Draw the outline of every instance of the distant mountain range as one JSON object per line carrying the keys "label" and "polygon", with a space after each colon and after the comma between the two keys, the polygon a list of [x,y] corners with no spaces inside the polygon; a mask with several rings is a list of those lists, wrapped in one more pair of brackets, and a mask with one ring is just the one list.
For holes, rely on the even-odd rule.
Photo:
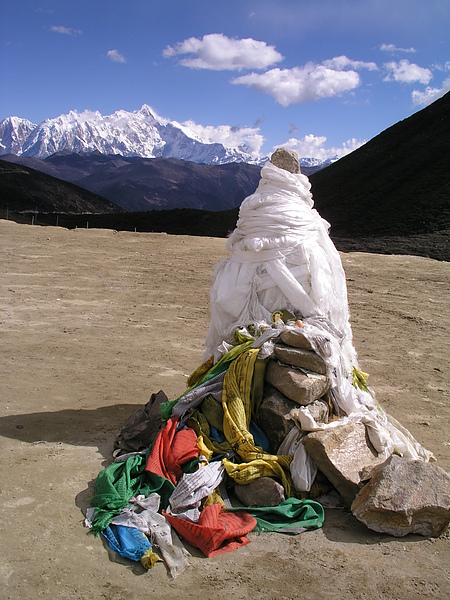
{"label": "distant mountain range", "polygon": [[[11,116],[0,123],[0,155],[3,160],[16,163],[78,185],[104,197],[127,211],[144,211],[156,209],[190,208],[215,211],[225,210],[238,206],[246,196],[254,190],[258,181],[260,167],[268,158],[256,155],[245,145],[233,148],[217,143],[207,143],[184,125],[157,117],[150,107],[144,105],[135,112],[118,111],[105,117],[98,112],[71,112],[36,125],[25,119]],[[301,159],[303,172],[308,175],[330,164],[331,160],[323,162],[307,157]]]}
{"label": "distant mountain range", "polygon": [[[261,167],[238,162],[219,165],[208,165],[175,159],[128,157],[113,155],[105,155],[95,152],[89,154],[57,153],[44,160],[35,158],[6,155],[0,157],[5,161],[41,171],[54,177],[71,182],[105,198],[127,211],[169,210],[176,208],[189,208],[214,211],[226,210],[239,206],[243,199],[255,190],[258,183]],[[7,191],[3,190],[3,201],[7,195]]]}
{"label": "distant mountain range", "polygon": [[[13,116],[5,119],[0,123],[0,156],[9,154],[44,159],[56,153],[90,153],[95,152],[105,155],[119,155],[125,157],[158,158],[172,158],[204,164],[215,165],[233,162],[242,162],[262,165],[267,159],[244,144],[237,147],[229,147],[219,143],[212,143],[202,139],[186,125],[158,117],[149,106],[143,105],[140,109],[132,112],[121,110],[107,116],[102,116],[99,111],[70,112],[53,119],[48,119],[37,125],[26,119]],[[313,158],[306,157],[299,160],[304,167],[315,168],[329,164],[330,160],[323,162]]]}
{"label": "distant mountain range", "polygon": [[[434,103],[386,130],[349,155],[310,176],[315,206],[321,215],[331,223],[331,236],[340,251],[356,250],[372,252],[414,254],[450,261],[450,92]],[[68,183],[53,178],[26,165],[0,160],[0,214],[4,217],[6,206],[11,211],[43,211],[39,222],[55,224],[55,215],[43,213],[99,213],[88,215],[89,227],[105,227],[133,231],[162,231],[175,234],[225,236],[235,227],[240,201],[255,190],[259,180],[259,166],[240,163],[211,166],[173,159],[147,159],[117,156],[105,156],[99,153],[81,154],[61,153],[43,160],[30,157],[2,156],[13,161],[30,161],[49,172],[77,178],[92,187],[118,189],[123,185],[123,197],[133,198],[133,189],[145,184],[151,192],[144,212],[126,212],[80,188],[78,193],[87,195],[88,208],[82,202],[69,209],[66,204]],[[87,215],[60,215],[59,224],[67,227],[86,226]],[[148,207],[163,208],[164,201],[174,210],[148,210]],[[194,203],[200,200],[203,211]]]}
{"label": "distant mountain range", "polygon": [[13,154],[30,157],[45,158],[58,152],[83,153],[97,152],[107,155],[121,155],[125,157],[166,158],[175,158],[208,164],[220,164],[239,161],[251,163],[258,162],[259,158],[253,157],[249,147],[229,148],[217,143],[206,143],[186,127],[172,121],[159,120],[150,107],[144,104],[139,110],[131,112],[120,110],[108,116],[102,116],[98,111],[70,112],[36,125],[25,119],[10,117],[0,122],[0,154]]}

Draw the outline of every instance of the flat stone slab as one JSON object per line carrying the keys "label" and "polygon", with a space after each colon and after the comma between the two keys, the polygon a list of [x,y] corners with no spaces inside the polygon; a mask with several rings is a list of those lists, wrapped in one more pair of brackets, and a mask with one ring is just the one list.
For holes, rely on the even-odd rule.
{"label": "flat stone slab", "polygon": [[311,344],[304,333],[301,328],[296,328],[294,329],[286,329],[280,334],[280,338],[282,342],[290,346],[297,348],[302,348],[308,350],[313,350]]}
{"label": "flat stone slab", "polygon": [[301,405],[307,405],[322,397],[328,390],[330,386],[330,381],[325,375],[315,374],[310,374],[306,375],[299,370],[291,366],[285,365],[275,360],[269,360],[266,368],[265,377],[266,381],[291,400]]}
{"label": "flat stone slab", "polygon": [[237,498],[244,506],[256,506],[260,507],[271,506],[277,506],[285,500],[285,494],[283,486],[273,478],[267,477],[261,477],[247,484],[235,484],[234,491]]}
{"label": "flat stone slab", "polygon": [[309,433],[302,441],[308,453],[319,469],[328,479],[340,494],[345,505],[350,506],[363,484],[364,473],[372,473],[373,469],[384,463],[385,459],[378,456],[371,444],[366,433],[366,427],[360,423],[347,423],[342,425],[319,431]]}
{"label": "flat stone slab", "polygon": [[315,352],[301,348],[295,348],[291,346],[283,344],[275,344],[273,356],[277,359],[286,364],[306,369],[324,375],[326,374],[326,365],[322,358]]}
{"label": "flat stone slab", "polygon": [[291,410],[299,407],[296,403],[290,400],[276,389],[269,385],[265,385],[264,388],[263,400],[260,405],[258,413],[259,418],[258,425],[265,434],[269,441],[273,453],[276,453],[279,447],[295,424],[293,420],[287,419]]}
{"label": "flat stone slab", "polygon": [[448,527],[450,519],[450,477],[443,469],[436,465],[420,461],[392,456],[383,468],[376,471],[370,480],[360,491],[352,504],[351,509],[354,516],[372,530],[400,537],[412,533],[424,536],[438,537]]}

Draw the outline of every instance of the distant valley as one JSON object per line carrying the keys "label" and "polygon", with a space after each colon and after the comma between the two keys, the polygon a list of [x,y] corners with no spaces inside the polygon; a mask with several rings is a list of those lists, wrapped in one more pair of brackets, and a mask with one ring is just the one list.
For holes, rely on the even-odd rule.
{"label": "distant valley", "polygon": [[260,167],[241,162],[234,162],[221,165],[208,165],[176,159],[128,157],[116,155],[104,155],[97,152],[89,154],[59,153],[42,160],[34,158],[3,155],[0,159],[38,170],[54,177],[73,183],[105,198],[128,212],[156,210],[170,210],[176,208],[187,208],[216,211],[226,210],[239,206],[243,199],[255,189],[259,179]]}

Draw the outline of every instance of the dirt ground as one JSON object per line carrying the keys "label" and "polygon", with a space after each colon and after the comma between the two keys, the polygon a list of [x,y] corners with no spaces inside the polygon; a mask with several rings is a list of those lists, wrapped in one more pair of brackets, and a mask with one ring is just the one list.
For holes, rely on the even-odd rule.
{"label": "dirt ground", "polygon": [[[162,562],[147,573],[140,565],[116,558],[83,526],[84,512],[90,502],[97,473],[110,462],[113,441],[130,413],[147,401],[151,393],[163,389],[171,400],[185,390],[186,376],[200,364],[209,320],[209,289],[212,266],[225,255],[225,239],[33,226],[1,220],[1,389],[0,421],[1,447],[1,598],[15,599],[55,598],[62,599],[204,599],[219,598],[249,599],[393,599],[444,598],[449,596],[450,539],[448,533],[435,540],[416,536],[396,538],[370,531],[343,508],[327,508],[324,527],[292,537],[281,534],[250,534],[251,544],[234,552],[208,559],[192,548],[191,566],[172,582]],[[370,382],[383,406],[436,456],[438,466],[450,470],[449,420],[450,322],[450,264],[420,257],[348,253],[341,255],[346,270],[354,336],[362,369],[370,373]]]}

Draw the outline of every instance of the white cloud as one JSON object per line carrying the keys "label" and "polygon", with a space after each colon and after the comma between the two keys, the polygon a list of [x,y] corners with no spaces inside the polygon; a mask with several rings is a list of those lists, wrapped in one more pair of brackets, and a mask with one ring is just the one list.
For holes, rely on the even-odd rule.
{"label": "white cloud", "polygon": [[340,71],[328,68],[322,65],[317,65],[313,63],[309,63],[304,66],[290,69],[283,69],[276,68],[261,74],[253,73],[235,78],[230,83],[245,85],[273,96],[278,103],[284,106],[314,101],[323,98],[335,96],[354,89],[360,85],[360,76],[354,71]]}
{"label": "white cloud", "polygon": [[251,38],[243,39],[234,39],[221,34],[209,34],[200,39],[191,37],[173,46],[167,46],[163,51],[164,58],[183,55],[194,55],[193,57],[180,59],[180,64],[187,67],[199,69],[222,70],[263,69],[282,60],[283,56],[275,50],[275,46],[269,46],[265,42],[257,41]]}
{"label": "white cloud", "polygon": [[60,25],[61,26],[52,26],[50,31],[62,34],[71,36],[80,35],[82,34],[82,30],[76,29],[71,28]]}
{"label": "white cloud", "polygon": [[435,63],[432,65],[432,69],[442,72],[446,71],[450,71],[450,61],[446,61],[444,64],[440,63]]}
{"label": "white cloud", "polygon": [[432,73],[429,69],[421,67],[414,63],[410,63],[407,59],[404,59],[399,62],[393,62],[385,63],[384,66],[388,73],[384,79],[384,81],[395,81],[403,83],[411,83],[418,82],[424,84],[428,84],[433,77]]}
{"label": "white cloud", "polygon": [[378,69],[377,63],[372,62],[356,61],[350,59],[344,55],[342,55],[322,62],[322,65],[328,68],[337,70],[341,71],[349,67],[356,70],[363,69],[367,69],[373,71]]}
{"label": "white cloud", "polygon": [[255,157],[259,156],[261,147],[264,141],[263,137],[260,133],[259,127],[246,127],[222,125],[216,127],[212,126],[205,126],[198,124],[191,120],[179,124],[187,135],[205,143],[220,143],[227,147],[238,147],[244,145],[248,146],[251,152]]}
{"label": "white cloud", "polygon": [[112,61],[114,62],[125,63],[126,61],[125,57],[121,54],[119,53],[117,49],[113,49],[108,51],[106,56]]}
{"label": "white cloud", "polygon": [[[294,151],[301,157],[315,158],[324,161],[328,159],[337,157],[340,158],[362,146],[367,141],[359,140],[353,138],[344,143],[339,147],[326,147],[327,138],[324,136],[317,136],[309,134],[300,139],[295,138],[291,138],[283,144],[281,146]],[[276,147],[271,151],[273,152]]]}
{"label": "white cloud", "polygon": [[380,45],[380,50],[385,52],[396,53],[414,53],[416,52],[415,48],[411,47],[412,48],[405,48],[397,47],[393,44],[386,44],[384,43]]}
{"label": "white cloud", "polygon": [[418,90],[413,90],[411,95],[412,97],[413,105],[418,106],[426,106],[430,104],[445,94],[450,91],[450,76],[443,83],[442,88],[433,88],[428,86],[423,92]]}

